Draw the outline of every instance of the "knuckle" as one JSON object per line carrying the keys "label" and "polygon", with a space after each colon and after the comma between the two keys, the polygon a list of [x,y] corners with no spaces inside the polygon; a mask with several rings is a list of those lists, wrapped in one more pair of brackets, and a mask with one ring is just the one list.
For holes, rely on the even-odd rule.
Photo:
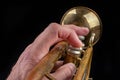
{"label": "knuckle", "polygon": [[50,23],[49,26],[53,29],[55,29],[59,26],[61,26],[57,23],[53,22],[54,23]]}
{"label": "knuckle", "polygon": [[53,33],[56,34],[60,28],[60,25],[59,24],[54,22],[55,23],[50,23],[49,26],[48,30]]}

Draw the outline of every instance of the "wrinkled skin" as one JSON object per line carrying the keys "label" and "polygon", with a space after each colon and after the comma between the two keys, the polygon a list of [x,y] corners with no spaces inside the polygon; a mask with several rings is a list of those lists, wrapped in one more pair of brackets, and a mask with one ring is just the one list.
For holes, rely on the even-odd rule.
{"label": "wrinkled skin", "polygon": [[[45,56],[48,52],[51,46],[58,42],[62,40],[64,40],[68,41],[71,45],[75,47],[79,47],[82,46],[82,42],[78,39],[78,35],[87,35],[89,32],[90,31],[86,28],[80,27],[73,25],[63,25],[63,26],[59,24],[55,23],[50,23],[52,24],[49,24],[47,28],[40,34],[36,37],[36,38],[31,44],[26,47],[26,48],[20,56],[18,60],[14,66],[13,67],[7,79],[8,80],[24,80],[29,71]],[[62,61],[58,61],[57,63],[56,61],[55,69],[54,67],[55,71],[54,73],[51,73],[52,76],[56,78],[56,80],[71,80],[72,77],[76,70],[76,68],[74,64],[70,63],[68,63],[64,65],[61,63],[63,63]],[[47,80],[44,76],[43,80]]]}

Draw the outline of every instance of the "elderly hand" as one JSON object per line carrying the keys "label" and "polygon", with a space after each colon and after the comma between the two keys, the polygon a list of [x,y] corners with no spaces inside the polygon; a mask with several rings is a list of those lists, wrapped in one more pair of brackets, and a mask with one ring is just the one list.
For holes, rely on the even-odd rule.
{"label": "elderly hand", "polygon": [[[89,31],[87,28],[75,26],[76,25],[63,25],[63,26],[59,24],[55,23],[51,23],[39,36],[38,34],[38,37],[29,45],[28,46],[23,52],[20,56],[17,62],[12,69],[11,73],[10,74],[7,79],[8,80],[24,80],[26,76],[33,67],[48,53],[51,46],[60,41],[65,40],[69,42],[72,46],[78,47],[82,46],[82,42],[79,40],[78,35],[87,35]],[[63,63],[58,61],[56,65],[58,67],[60,67],[53,73],[50,74],[58,80],[70,80],[75,72],[76,70],[76,68],[74,64],[70,63],[63,65],[61,64]],[[46,80],[46,78],[43,79]]]}

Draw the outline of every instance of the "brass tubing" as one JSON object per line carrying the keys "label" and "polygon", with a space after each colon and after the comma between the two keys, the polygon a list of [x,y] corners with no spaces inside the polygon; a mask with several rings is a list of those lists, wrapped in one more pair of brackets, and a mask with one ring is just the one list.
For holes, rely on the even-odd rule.
{"label": "brass tubing", "polygon": [[49,73],[50,73],[53,68],[56,61],[60,58],[61,58],[62,55],[65,51],[68,45],[68,43],[63,41],[64,42],[60,42],[56,45],[55,46],[46,56],[41,59],[43,60],[39,60],[41,61],[30,71],[30,74],[29,72],[25,80],[41,80],[43,77],[44,76]]}
{"label": "brass tubing", "polygon": [[80,62],[80,66],[78,68],[73,80],[82,80],[84,74],[87,67],[88,63],[90,59],[93,48],[92,47],[88,47],[87,50],[86,50],[84,55],[81,61]]}

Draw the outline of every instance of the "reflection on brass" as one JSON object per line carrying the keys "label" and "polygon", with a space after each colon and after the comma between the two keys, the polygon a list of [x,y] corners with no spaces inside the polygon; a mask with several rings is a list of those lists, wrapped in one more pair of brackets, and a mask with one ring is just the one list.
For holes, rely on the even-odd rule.
{"label": "reflection on brass", "polygon": [[90,33],[86,36],[78,36],[80,40],[84,43],[84,46],[79,47],[81,48],[76,48],[70,45],[68,42],[64,41],[58,42],[49,52],[43,59],[41,59],[39,63],[32,69],[28,75],[27,75],[25,80],[40,80],[44,77],[46,77],[50,80],[55,80],[55,78],[51,75],[50,74],[54,66],[55,62],[62,58],[63,58],[64,64],[71,62],[75,64],[77,68],[77,70],[75,74],[72,79],[73,80],[91,80],[94,78],[89,78],[90,76],[90,71],[92,59],[93,51],[93,47],[97,42],[100,38],[102,31],[102,26],[101,21],[99,17],[96,12],[89,8],[88,7],[78,6],[79,7],[74,7],[68,10],[63,16],[60,23],[61,23],[61,25],[69,24],[73,24],[78,26],[81,27],[85,27],[89,28]]}
{"label": "reflection on brass", "polygon": [[81,27],[88,27],[90,29],[90,33],[87,37],[88,40],[86,40],[87,42],[86,43],[88,46],[88,43],[90,36],[91,33],[95,33],[95,38],[93,44],[94,44],[100,39],[102,30],[102,24],[100,19],[97,13],[91,9],[86,7],[80,6],[76,7],[74,7],[68,10],[63,16],[61,20],[61,23],[62,25],[67,24],[74,24]]}

